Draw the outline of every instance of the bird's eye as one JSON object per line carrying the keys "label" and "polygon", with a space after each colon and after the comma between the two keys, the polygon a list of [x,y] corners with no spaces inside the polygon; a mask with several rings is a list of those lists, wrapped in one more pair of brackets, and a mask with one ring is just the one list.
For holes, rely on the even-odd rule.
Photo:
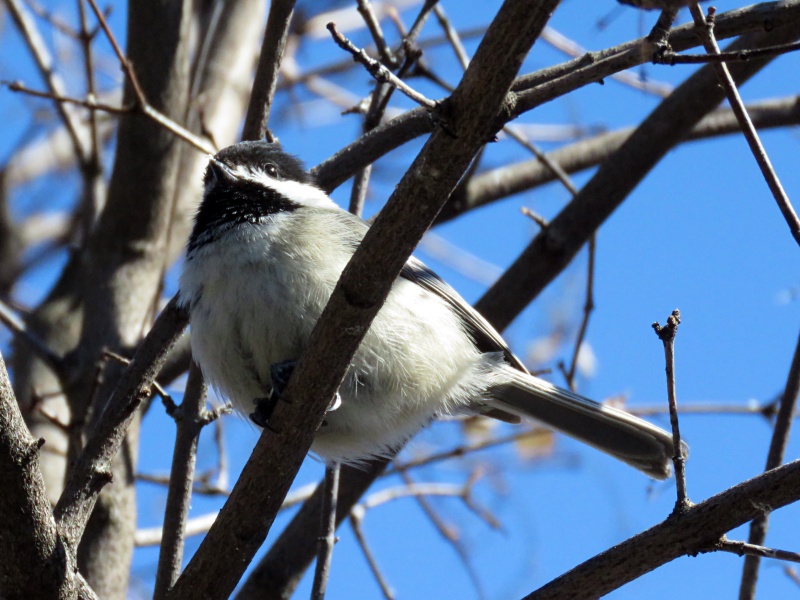
{"label": "bird's eye", "polygon": [[271,163],[266,163],[264,166],[264,172],[269,176],[274,178],[278,178],[278,171],[277,166]]}

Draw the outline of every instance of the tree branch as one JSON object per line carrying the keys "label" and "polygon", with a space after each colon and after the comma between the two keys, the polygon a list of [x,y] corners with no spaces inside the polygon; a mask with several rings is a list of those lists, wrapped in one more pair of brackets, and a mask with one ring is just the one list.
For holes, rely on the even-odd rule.
{"label": "tree branch", "polygon": [[111,464],[124,441],[127,429],[134,418],[136,411],[151,393],[151,386],[170,349],[181,335],[187,323],[187,315],[177,308],[177,301],[174,297],[163,311],[139,347],[130,364],[119,381],[100,419],[91,432],[83,452],[69,474],[64,491],[53,512],[67,552],[73,557],[101,489],[109,480]]}
{"label": "tree branch", "polygon": [[273,100],[294,8],[295,0],[275,0],[270,3],[270,9],[258,64],[242,135],[242,140],[259,140],[267,136],[270,141],[274,141],[268,131],[268,123]]}
{"label": "tree branch", "polygon": [[[781,397],[779,411],[775,422],[766,464],[765,471],[773,470],[783,462],[800,393],[800,338],[799,336],[783,393]],[[755,597],[755,591],[760,563],[760,557],[753,555],[748,555],[745,559],[740,587],[740,600],[744,600]],[[762,512],[750,524],[748,539],[749,544],[762,546],[765,540],[769,523],[769,512]]]}
{"label": "tree branch", "polygon": [[164,598],[179,576],[183,558],[185,529],[191,498],[199,437],[203,428],[209,421],[205,406],[207,387],[198,366],[193,361],[190,370],[183,401],[172,416],[175,418],[177,426],[163,528],[154,593],[154,598],[159,599]]}
{"label": "tree branch", "polygon": [[690,508],[684,513],[675,513],[666,520],[652,528],[635,536],[592,558],[526,596],[524,600],[552,600],[568,598],[572,600],[594,599],[603,596],[654,569],[681,556],[713,551],[718,541],[729,531],[758,516],[765,505],[776,509],[800,500],[800,461],[795,461],[741,483]]}
{"label": "tree branch", "polygon": [[6,516],[0,520],[0,590],[0,596],[11,600],[35,597],[69,597],[77,592],[75,559],[65,552],[58,534],[39,465],[39,449],[44,443],[44,439],[34,440],[26,427],[11,387],[3,360],[0,355],[0,490],[0,513]]}
{"label": "tree branch", "polygon": [[[700,119],[722,101],[724,93],[719,87],[713,68],[707,65],[694,74],[657,107],[598,170],[590,180],[545,230],[541,231],[505,273],[479,301],[475,307],[501,330],[550,283],[574,257],[589,238],[625,199],[666,153],[687,135]],[[794,24],[764,33],[745,35],[734,43],[735,48],[756,48],[795,39],[800,33]],[[744,82],[766,65],[768,60],[731,64],[732,74],[737,81]]]}

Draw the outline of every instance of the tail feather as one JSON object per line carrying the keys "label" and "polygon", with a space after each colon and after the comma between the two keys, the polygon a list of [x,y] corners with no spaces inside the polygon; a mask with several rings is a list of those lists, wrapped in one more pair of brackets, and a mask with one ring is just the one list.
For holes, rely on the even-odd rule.
{"label": "tail feather", "polygon": [[[494,409],[532,418],[581,441],[634,467],[654,478],[662,480],[671,476],[671,460],[675,453],[672,434],[646,421],[621,410],[602,405],[525,373],[509,367],[510,381],[491,388],[491,398],[489,405]],[[683,444],[682,451],[687,454],[688,448]]]}

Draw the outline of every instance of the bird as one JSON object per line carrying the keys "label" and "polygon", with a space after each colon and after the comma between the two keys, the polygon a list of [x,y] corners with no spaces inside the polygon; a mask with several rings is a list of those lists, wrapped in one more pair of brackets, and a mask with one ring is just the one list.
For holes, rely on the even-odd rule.
{"label": "bird", "polygon": [[[300,160],[274,143],[247,140],[225,148],[209,158],[203,181],[203,195],[194,219],[179,282],[179,303],[189,312],[192,355],[208,382],[240,411],[250,413],[257,425],[268,425],[270,412],[295,364],[307,346],[311,333],[341,274],[369,227],[365,221],[339,207],[315,182]],[[531,375],[498,332],[449,285],[414,256],[408,259],[350,363],[339,391],[314,439],[310,450],[329,464],[361,465],[371,458],[391,455],[413,436],[437,418],[454,415],[483,415],[514,423],[530,418],[598,449],[656,479],[668,479],[675,450],[671,433],[620,409],[604,405]]]}

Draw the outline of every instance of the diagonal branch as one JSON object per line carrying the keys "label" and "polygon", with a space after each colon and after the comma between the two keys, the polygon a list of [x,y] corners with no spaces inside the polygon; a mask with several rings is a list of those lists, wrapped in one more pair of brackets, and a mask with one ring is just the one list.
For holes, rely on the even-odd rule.
{"label": "diagonal branch", "polygon": [[177,301],[174,297],[156,321],[147,337],[143,340],[130,364],[119,381],[101,417],[92,431],[82,454],[70,472],[63,492],[54,510],[57,525],[68,551],[73,555],[102,488],[107,483],[112,461],[122,445],[128,428],[137,410],[150,394],[151,386],[170,349],[182,334],[188,320],[186,315],[177,308]]}
{"label": "diagonal branch", "polygon": [[77,591],[76,571],[74,558],[63,552],[39,465],[39,450],[44,443],[43,439],[35,440],[27,429],[12,390],[3,359],[0,356],[0,490],[0,513],[6,516],[0,522],[0,592],[2,598],[49,597],[69,597]]}
{"label": "diagonal branch", "polygon": [[[739,122],[744,136],[768,186],[796,242],[800,245],[800,221],[772,165],[755,128],[745,108],[744,104],[726,62],[713,63],[713,67],[724,90],[727,98]],[[706,51],[710,54],[716,54],[720,52],[713,30],[715,13],[715,9],[710,6],[708,19],[704,19],[702,11],[697,3],[693,3],[689,8],[701,34]]]}
{"label": "diagonal branch", "polygon": [[[778,415],[776,419],[765,468],[765,472],[775,468],[783,462],[800,393],[800,337],[797,343],[784,390],[781,397]],[[747,556],[745,559],[740,587],[740,599],[754,598],[760,560],[759,556]],[[769,519],[769,513],[765,512],[756,517],[749,526],[748,544],[761,545],[765,542]]]}
{"label": "diagonal branch", "polygon": [[[527,110],[586,85],[603,80],[617,72],[648,62],[650,57],[641,51],[648,43],[645,37],[598,52],[591,52],[577,59],[520,77],[514,83],[508,105],[514,109],[504,116],[510,120]],[[412,110],[374,129],[312,169],[313,173],[322,187],[329,192],[340,185],[360,169],[400,146],[433,130],[434,122],[426,109],[420,107]],[[800,21],[800,0],[790,0],[786,2],[761,4],[727,12],[717,16],[715,31],[719,40],[747,33],[763,32],[780,23],[784,31]],[[696,27],[690,23],[669,31],[669,44],[677,51],[699,46]]]}
{"label": "diagonal branch", "polygon": [[592,558],[526,596],[525,600],[551,600],[567,598],[578,600],[600,597],[676,558],[715,550],[718,542],[727,532],[758,516],[765,504],[776,509],[800,500],[800,461],[795,461],[739,484],[692,507],[680,514],[676,514],[652,528],[635,536]]}
{"label": "diagonal branch", "polygon": [[[590,180],[544,231],[540,232],[506,272],[475,306],[479,312],[502,329],[550,283],[574,257],[589,238],[627,197],[665,154],[685,137],[700,120],[723,100],[724,96],[712,67],[707,65],[694,74],[652,112],[609,159],[604,162]],[[743,36],[733,44],[734,48],[755,48],[796,39],[800,32],[795,25],[777,28],[769,32]],[[749,79],[770,61],[762,60],[730,65],[734,79],[741,83]]]}
{"label": "diagonal branch", "polygon": [[295,0],[274,0],[271,4],[262,46],[242,135],[242,140],[258,140],[268,136],[269,141],[274,141],[268,131],[267,127],[280,69],[295,3]]}
{"label": "diagonal branch", "polygon": [[[39,71],[51,94],[55,96],[64,96],[66,89],[65,85],[54,69],[52,58],[40,33],[36,28],[32,18],[20,0],[5,0],[6,5],[32,55]],[[81,129],[75,114],[60,102],[54,101],[55,107],[71,139],[76,158],[81,166],[85,165],[87,158],[83,143],[79,134]]]}

